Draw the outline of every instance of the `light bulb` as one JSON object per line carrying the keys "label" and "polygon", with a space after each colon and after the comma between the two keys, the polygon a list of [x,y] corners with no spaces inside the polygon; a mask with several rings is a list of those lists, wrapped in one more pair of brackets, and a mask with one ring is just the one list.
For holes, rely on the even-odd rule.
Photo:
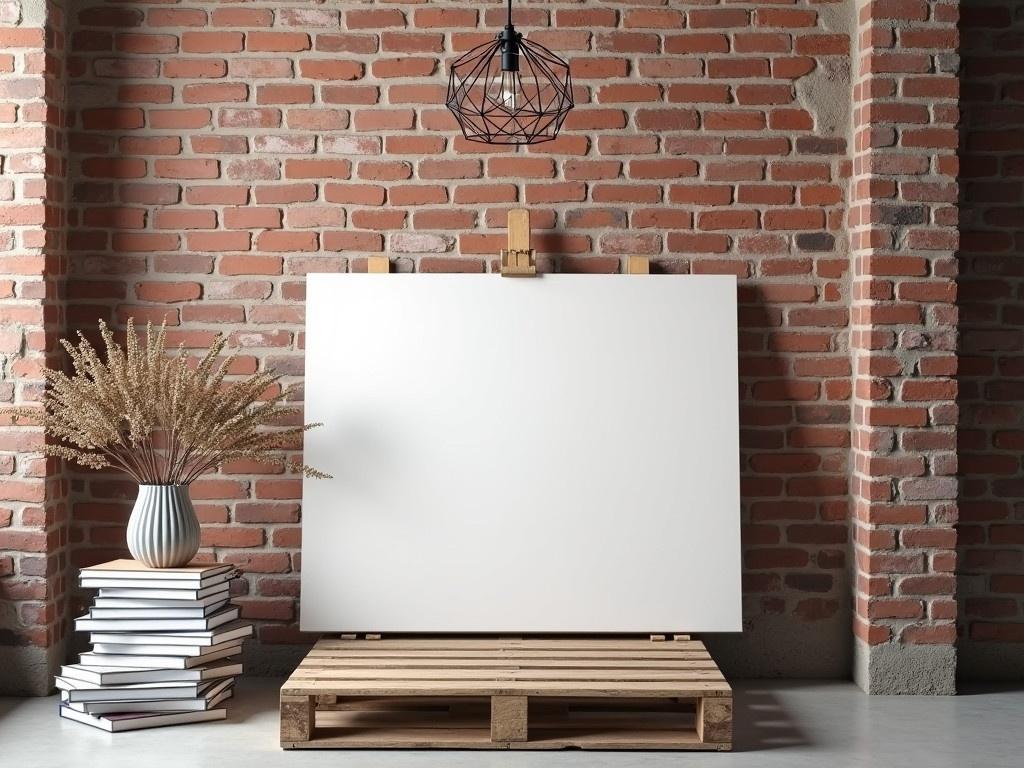
{"label": "light bulb", "polygon": [[518,84],[515,72],[503,70],[492,78],[489,90],[489,96],[507,110],[513,112],[518,109]]}

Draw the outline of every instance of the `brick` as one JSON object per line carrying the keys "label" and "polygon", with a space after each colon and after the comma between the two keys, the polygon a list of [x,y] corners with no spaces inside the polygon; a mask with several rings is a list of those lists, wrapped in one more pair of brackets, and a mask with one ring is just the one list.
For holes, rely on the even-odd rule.
{"label": "brick", "polygon": [[367,54],[376,53],[379,47],[377,35],[368,34],[354,34],[345,33],[341,34],[316,34],[314,48],[319,52],[341,52]]}
{"label": "brick", "polygon": [[311,232],[263,231],[256,237],[256,246],[258,250],[264,251],[287,252],[316,251],[319,246],[319,239],[317,233]]}
{"label": "brick", "polygon": [[690,29],[712,28],[746,27],[749,22],[749,11],[741,9],[694,9],[687,12],[687,22]]}
{"label": "brick", "polygon": [[730,89],[728,85],[708,84],[674,84],[668,87],[667,98],[669,102],[692,103],[710,103],[727,104],[730,99]]}
{"label": "brick", "polygon": [[334,59],[319,60],[315,59],[304,59],[299,62],[299,72],[304,77],[319,80],[355,80],[361,78],[364,72],[363,65],[358,62]]}
{"label": "brick", "polygon": [[629,177],[635,179],[671,179],[697,176],[699,167],[697,161],[686,159],[669,159],[665,160],[632,160],[629,165]]}
{"label": "brick", "polygon": [[[282,260],[278,257],[272,257],[236,254],[221,256],[218,267],[218,273],[225,275],[282,275]],[[270,250],[262,245],[262,236],[258,242],[258,246],[264,250]]]}
{"label": "brick", "polygon": [[301,179],[305,178],[318,179],[324,178],[331,179],[346,179],[351,177],[351,162],[347,160],[309,159],[301,159],[287,158],[284,167],[286,177],[290,179]]}
{"label": "brick", "polygon": [[504,157],[496,157],[488,159],[487,166],[487,175],[492,178],[502,177],[529,178],[553,178],[556,173],[555,162],[550,158]]}
{"label": "brick", "polygon": [[768,77],[770,73],[770,64],[768,59],[760,58],[714,58],[707,61],[707,75],[711,78],[727,78],[731,79]]}
{"label": "brick", "polygon": [[202,527],[201,546],[214,547],[257,547],[264,544],[264,529],[207,525]]}
{"label": "brick", "polygon": [[768,8],[763,7],[755,10],[754,15],[754,22],[756,27],[783,28],[788,29],[802,27],[813,27],[817,21],[817,11],[804,9]]}
{"label": "brick", "polygon": [[154,227],[158,229],[212,229],[216,227],[216,211],[160,209],[154,213],[153,218]]}
{"label": "brick", "polygon": [[444,33],[404,32],[385,30],[380,33],[381,50],[385,52],[428,53],[441,53],[444,49]]}
{"label": "brick", "polygon": [[587,58],[570,59],[570,66],[574,80],[582,80],[625,77],[629,69],[629,60],[625,58],[607,57],[587,57]]}
{"label": "brick", "polygon": [[242,51],[244,46],[244,35],[239,32],[202,32],[188,31],[181,34],[181,50],[186,53],[233,53]]}
{"label": "brick", "polygon": [[182,100],[186,103],[197,103],[234,102],[245,101],[248,97],[248,86],[242,83],[215,83],[217,84],[190,84],[182,87]]}
{"label": "brick", "polygon": [[420,161],[418,165],[418,177],[425,180],[436,179],[470,179],[481,178],[483,174],[483,167],[478,160],[425,159]]}
{"label": "brick", "polygon": [[406,22],[404,13],[397,9],[353,9],[345,11],[345,26],[349,29],[376,29],[384,27],[404,27]]}
{"label": "brick", "polygon": [[245,49],[252,52],[297,52],[311,50],[311,39],[308,34],[295,32],[275,32],[251,31],[246,34]]}
{"label": "brick", "polygon": [[281,111],[273,108],[221,108],[217,114],[218,127],[229,128],[275,128],[281,126]]}
{"label": "brick", "polygon": [[414,26],[418,28],[440,28],[445,30],[460,27],[477,27],[478,13],[477,9],[465,8],[452,9],[444,8],[417,8],[414,13]]}
{"label": "brick", "polygon": [[[787,104],[793,102],[793,90],[791,85],[762,85],[745,84],[735,87],[736,99],[740,105],[764,105]],[[736,75],[721,75],[725,77],[733,77]],[[797,150],[801,149],[798,143]]]}
{"label": "brick", "polygon": [[213,26],[239,27],[244,28],[272,26],[273,20],[273,12],[269,9],[221,8],[216,8],[211,12],[210,19]]}
{"label": "brick", "polygon": [[438,64],[437,60],[433,58],[421,58],[404,57],[395,59],[376,59],[371,64],[371,72],[373,76],[381,78],[412,77],[422,77],[430,75],[436,71]]}
{"label": "brick", "polygon": [[155,160],[154,165],[154,172],[157,177],[184,179],[212,179],[220,177],[220,163],[215,160],[205,160],[177,159],[175,160]]}
{"label": "brick", "polygon": [[660,48],[660,41],[657,34],[633,32],[607,32],[597,34],[595,41],[594,49],[598,51],[604,51],[624,53],[658,53]]}
{"label": "brick", "polygon": [[364,109],[356,112],[354,118],[354,126],[357,131],[404,130],[412,129],[415,120],[415,111],[407,109],[390,109],[372,110]]}
{"label": "brick", "polygon": [[870,7],[870,12],[872,19],[885,20],[885,19],[903,21],[923,21],[927,19],[928,13],[927,3],[923,0],[872,0]]}
{"label": "brick", "polygon": [[202,294],[202,287],[199,283],[177,282],[145,282],[135,285],[135,291],[136,297],[143,301],[177,302],[198,299]]}
{"label": "brick", "polygon": [[667,108],[665,109],[638,109],[635,116],[636,124],[640,130],[649,131],[662,131],[691,130],[698,127],[698,117],[696,111],[692,109],[676,108]]}
{"label": "brick", "polygon": [[186,237],[186,245],[191,250],[212,252],[221,251],[245,251],[249,249],[251,242],[250,233],[242,232],[205,232],[201,233],[189,233]]}
{"label": "brick", "polygon": [[258,104],[312,104],[314,100],[314,91],[312,86],[306,85],[266,85],[256,87],[256,100]]}

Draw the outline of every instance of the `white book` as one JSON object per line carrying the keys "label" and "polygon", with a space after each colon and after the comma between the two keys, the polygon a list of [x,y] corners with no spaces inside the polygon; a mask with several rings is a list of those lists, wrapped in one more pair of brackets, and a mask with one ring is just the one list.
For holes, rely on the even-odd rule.
{"label": "white book", "polygon": [[234,572],[230,571],[198,581],[183,579],[149,580],[121,577],[100,578],[85,576],[80,577],[80,586],[84,588],[130,588],[135,590],[156,589],[164,590],[169,589],[205,589],[226,583],[232,576]]}
{"label": "white book", "polygon": [[188,646],[180,645],[101,643],[93,643],[93,653],[98,654],[118,656],[129,656],[134,658],[149,657],[159,658],[170,664],[176,659],[188,659],[204,656],[227,649],[236,649],[241,647],[242,638],[237,638],[219,644],[207,646],[195,645]]}
{"label": "white book", "polygon": [[84,681],[55,676],[55,686],[60,690],[67,691],[68,702],[120,701],[153,701],[169,699],[196,698],[205,690],[204,683],[198,682],[168,682],[137,684],[129,684],[118,686],[100,686]]}
{"label": "white book", "polygon": [[96,715],[126,712],[157,712],[200,711],[214,708],[233,696],[233,679],[221,681],[207,690],[201,696],[194,698],[172,699],[160,701],[119,701],[72,703],[67,700],[67,693],[62,691],[61,696],[63,705],[82,713]]}
{"label": "white book", "polygon": [[153,568],[135,560],[121,559],[82,569],[80,573],[81,578],[102,579],[130,578],[155,581],[174,580],[184,580],[196,582],[235,570],[235,566],[226,563],[189,565],[175,568]]}
{"label": "white book", "polygon": [[162,645],[207,646],[222,644],[231,640],[246,638],[253,634],[253,624],[246,622],[237,621],[206,630],[161,632],[160,630],[152,631],[122,631],[110,632],[102,630],[94,630],[90,635],[91,644],[103,643],[145,645]]}
{"label": "white book", "polygon": [[199,600],[229,589],[226,580],[201,589],[177,589],[165,588],[164,583],[158,588],[114,587],[100,586],[98,598],[121,598],[145,600]]}
{"label": "white book", "polygon": [[100,595],[95,598],[93,602],[94,607],[107,608],[135,609],[140,608],[168,609],[173,608],[199,608],[217,604],[227,601],[230,596],[226,583],[222,588],[204,597],[180,599],[170,598],[156,599],[135,597],[113,596],[104,595],[109,590],[100,590]]}
{"label": "white book", "polygon": [[76,631],[145,632],[174,632],[194,630],[208,630],[237,619],[240,613],[238,606],[230,606],[221,611],[205,618],[149,619],[142,618],[132,619],[104,619],[94,618],[90,615],[75,619]]}
{"label": "white book", "polygon": [[185,669],[149,668],[127,667],[102,667],[79,664],[64,665],[61,669],[61,678],[88,683],[99,686],[112,686],[153,683],[202,681],[238,675],[242,672],[242,663],[228,663],[224,664]]}
{"label": "white book", "polygon": [[217,612],[226,604],[228,599],[224,598],[217,602],[206,606],[182,607],[114,607],[94,606],[89,613],[90,618],[97,619],[150,619],[203,618]]}
{"label": "white book", "polygon": [[226,709],[216,709],[192,712],[148,713],[121,713],[96,716],[79,712],[69,707],[60,706],[61,717],[114,733],[173,725],[221,720],[226,719]]}
{"label": "white book", "polygon": [[132,654],[112,654],[95,651],[80,654],[80,664],[91,667],[116,667],[156,669],[190,669],[239,654],[241,650],[241,643],[235,643],[215,651],[211,650],[204,654],[190,657]]}

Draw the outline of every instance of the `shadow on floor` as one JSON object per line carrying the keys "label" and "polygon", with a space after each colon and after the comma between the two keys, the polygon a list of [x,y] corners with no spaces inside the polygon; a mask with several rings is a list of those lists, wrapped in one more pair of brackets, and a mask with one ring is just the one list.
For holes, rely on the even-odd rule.
{"label": "shadow on floor", "polygon": [[788,747],[805,746],[810,743],[806,736],[783,707],[779,699],[772,691],[760,689],[734,689],[733,714],[734,727],[733,752],[760,751]]}
{"label": "shadow on floor", "polygon": [[13,712],[21,700],[13,697],[0,698],[0,721],[2,721]]}
{"label": "shadow on floor", "polygon": [[1024,681],[1017,680],[1005,682],[969,681],[959,681],[957,685],[957,696],[977,696],[986,695],[1024,692]]}

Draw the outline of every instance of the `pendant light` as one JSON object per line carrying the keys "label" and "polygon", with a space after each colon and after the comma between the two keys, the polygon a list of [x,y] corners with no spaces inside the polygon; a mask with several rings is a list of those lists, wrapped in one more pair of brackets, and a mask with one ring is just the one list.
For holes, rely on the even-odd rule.
{"label": "pendant light", "polygon": [[573,106],[571,79],[568,63],[540,44],[526,41],[512,24],[512,0],[508,0],[508,22],[495,40],[473,48],[452,63],[446,104],[458,121],[466,139],[487,144],[536,144],[556,138],[566,115]]}

